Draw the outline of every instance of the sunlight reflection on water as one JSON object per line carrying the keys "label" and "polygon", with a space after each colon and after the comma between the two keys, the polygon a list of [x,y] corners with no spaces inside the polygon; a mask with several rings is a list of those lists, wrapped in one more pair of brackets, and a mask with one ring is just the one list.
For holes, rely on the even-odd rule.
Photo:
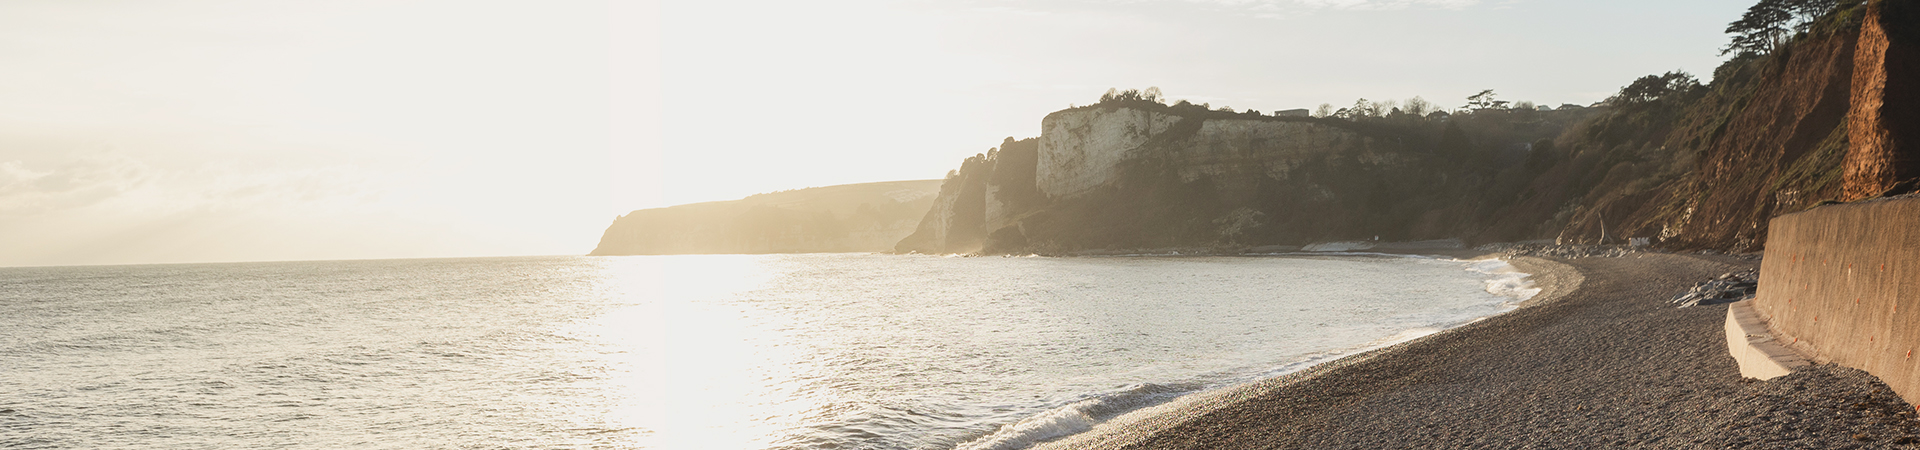
{"label": "sunlight reflection on water", "polygon": [[[851,254],[727,256],[548,257],[0,269],[0,368],[0,387],[14,396],[1,400],[0,441],[30,448],[656,448],[660,449],[1011,448],[1199,389],[1243,381],[1407,330],[1440,328],[1507,309],[1506,299],[1489,295],[1475,265],[1457,261],[1399,258],[959,258]],[[1049,416],[1076,419],[1039,427]]]}
{"label": "sunlight reflection on water", "polygon": [[622,408],[613,412],[614,421],[648,431],[641,439],[642,446],[656,448],[763,448],[780,429],[797,425],[787,420],[803,411],[784,410],[779,394],[766,388],[794,378],[792,356],[762,343],[775,340],[771,329],[751,303],[731,301],[743,293],[759,288],[772,275],[758,257],[722,255],[672,258],[610,258],[599,261],[610,301],[623,306],[573,327],[608,350],[609,361],[619,367],[609,382],[610,394]]}
{"label": "sunlight reflection on water", "polygon": [[[954,259],[848,255],[610,257],[598,261],[607,301],[621,306],[567,328],[602,348],[612,371],[608,395],[619,400],[610,420],[642,430],[638,444],[653,448],[823,448],[835,445],[946,448],[991,431],[990,423],[1023,417],[1054,404],[1087,402],[1090,394],[1116,389],[1150,394],[1115,402],[1153,402],[1221,380],[1255,373],[1312,351],[1355,345],[1411,327],[1426,327],[1498,311],[1459,263],[1388,259],[1333,264],[1422,269],[1418,281],[1440,281],[1438,289],[1458,295],[1438,317],[1364,287],[1273,278],[1274,261],[1219,259],[1030,261],[1011,271],[995,259]],[[1195,304],[1166,297],[1194,294],[1213,299],[1257,298],[1273,283],[1317,286],[1324,294],[1382,301],[1301,304],[1354,321],[1389,312],[1384,324],[1337,332],[1334,340],[1297,333],[1326,333],[1326,317],[1280,308],[1320,325],[1302,329],[1288,321],[1220,317],[1233,313],[1270,313],[1271,305]],[[1304,348],[1250,355],[1278,338]],[[995,396],[1016,385],[1035,398],[1016,400]],[[1162,387],[1128,387],[1130,380],[1170,383]],[[1425,295],[1437,286],[1396,287]],[[993,287],[973,285],[993,278]]]}

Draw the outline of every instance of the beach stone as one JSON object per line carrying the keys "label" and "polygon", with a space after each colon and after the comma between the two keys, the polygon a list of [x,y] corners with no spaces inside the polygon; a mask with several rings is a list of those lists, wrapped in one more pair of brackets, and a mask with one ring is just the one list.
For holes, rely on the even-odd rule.
{"label": "beach stone", "polygon": [[1650,254],[1642,258],[1562,259],[1583,277],[1575,289],[1543,297],[1539,303],[1410,342],[1339,360],[1262,383],[1219,406],[1166,417],[1173,422],[1146,435],[1118,435],[1098,446],[1082,440],[1043,446],[1039,449],[1094,448],[1147,449],[1614,448],[1699,449],[1746,448],[1905,448],[1920,437],[1911,406],[1866,372],[1832,365],[1814,366],[1764,382],[1743,378],[1726,350],[1722,327],[1726,311],[1712,307],[1675,309],[1665,299],[1724,273],[1741,274],[1755,264],[1718,256]]}
{"label": "beach stone", "polygon": [[1567,259],[1601,257],[1615,258],[1656,251],[1649,248],[1614,245],[1539,244],[1495,243],[1476,247],[1477,250],[1507,252],[1516,256],[1535,256]]}
{"label": "beach stone", "polygon": [[1703,305],[1730,303],[1751,298],[1757,291],[1757,269],[1725,273],[1708,281],[1699,283],[1672,298],[1669,302],[1676,304],[1681,308]]}

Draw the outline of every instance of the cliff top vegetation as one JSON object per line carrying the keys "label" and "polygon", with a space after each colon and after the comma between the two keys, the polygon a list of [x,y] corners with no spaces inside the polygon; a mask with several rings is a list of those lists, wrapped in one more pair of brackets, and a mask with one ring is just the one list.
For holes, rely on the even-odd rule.
{"label": "cliff top vegetation", "polygon": [[[1875,64],[1910,64],[1910,60],[1856,61],[1856,48],[1867,48],[1868,17],[1897,45],[1910,45],[1920,11],[1911,0],[1762,0],[1729,27],[1728,58],[1707,82],[1681,70],[1641,76],[1595,104],[1548,106],[1500,98],[1494,90],[1477,91],[1457,107],[1443,107],[1418,96],[1402,102],[1360,99],[1345,108],[1324,104],[1308,114],[1269,114],[1166,99],[1159,88],[1110,90],[1095,103],[1054,113],[1133,109],[1179,117],[1131,149],[1116,176],[1099,190],[1058,199],[1028,195],[990,211],[985,200],[964,205],[984,218],[961,247],[997,251],[1064,251],[1093,248],[1292,245],[1342,239],[1414,240],[1458,237],[1472,243],[1554,238],[1569,243],[1619,243],[1630,237],[1651,239],[1664,248],[1752,251],[1764,242],[1768,218],[1839,198],[1847,179],[1842,161],[1853,156],[1848,137],[1850,123],[1858,92],[1850,84]],[[1253,164],[1239,160],[1183,161],[1216,157],[1214,148],[1197,149],[1189,138],[1208,120],[1301,122],[1340,128],[1360,135],[1347,150],[1315,155],[1287,154],[1285,164]],[[974,156],[949,181],[956,193],[987,192],[989,186],[1030,188],[1032,141],[1007,141],[999,151]]]}

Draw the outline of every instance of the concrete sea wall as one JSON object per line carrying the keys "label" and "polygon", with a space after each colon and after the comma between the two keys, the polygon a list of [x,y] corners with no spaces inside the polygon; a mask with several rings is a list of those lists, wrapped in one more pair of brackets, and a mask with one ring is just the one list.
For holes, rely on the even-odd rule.
{"label": "concrete sea wall", "polygon": [[1826,206],[1772,218],[1754,309],[1768,320],[1769,326],[1783,341],[1820,359],[1863,370],[1876,376],[1911,403],[1920,403],[1920,334],[1920,198],[1905,198]]}

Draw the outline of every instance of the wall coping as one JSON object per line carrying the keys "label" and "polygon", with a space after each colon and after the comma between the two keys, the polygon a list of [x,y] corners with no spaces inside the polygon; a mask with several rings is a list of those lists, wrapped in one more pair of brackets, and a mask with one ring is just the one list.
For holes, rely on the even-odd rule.
{"label": "wall coping", "polygon": [[1735,360],[1743,377],[1767,380],[1788,374],[1811,364],[1808,358],[1781,342],[1771,330],[1765,318],[1752,308],[1751,300],[1729,303],[1727,319],[1724,327],[1730,354]]}

